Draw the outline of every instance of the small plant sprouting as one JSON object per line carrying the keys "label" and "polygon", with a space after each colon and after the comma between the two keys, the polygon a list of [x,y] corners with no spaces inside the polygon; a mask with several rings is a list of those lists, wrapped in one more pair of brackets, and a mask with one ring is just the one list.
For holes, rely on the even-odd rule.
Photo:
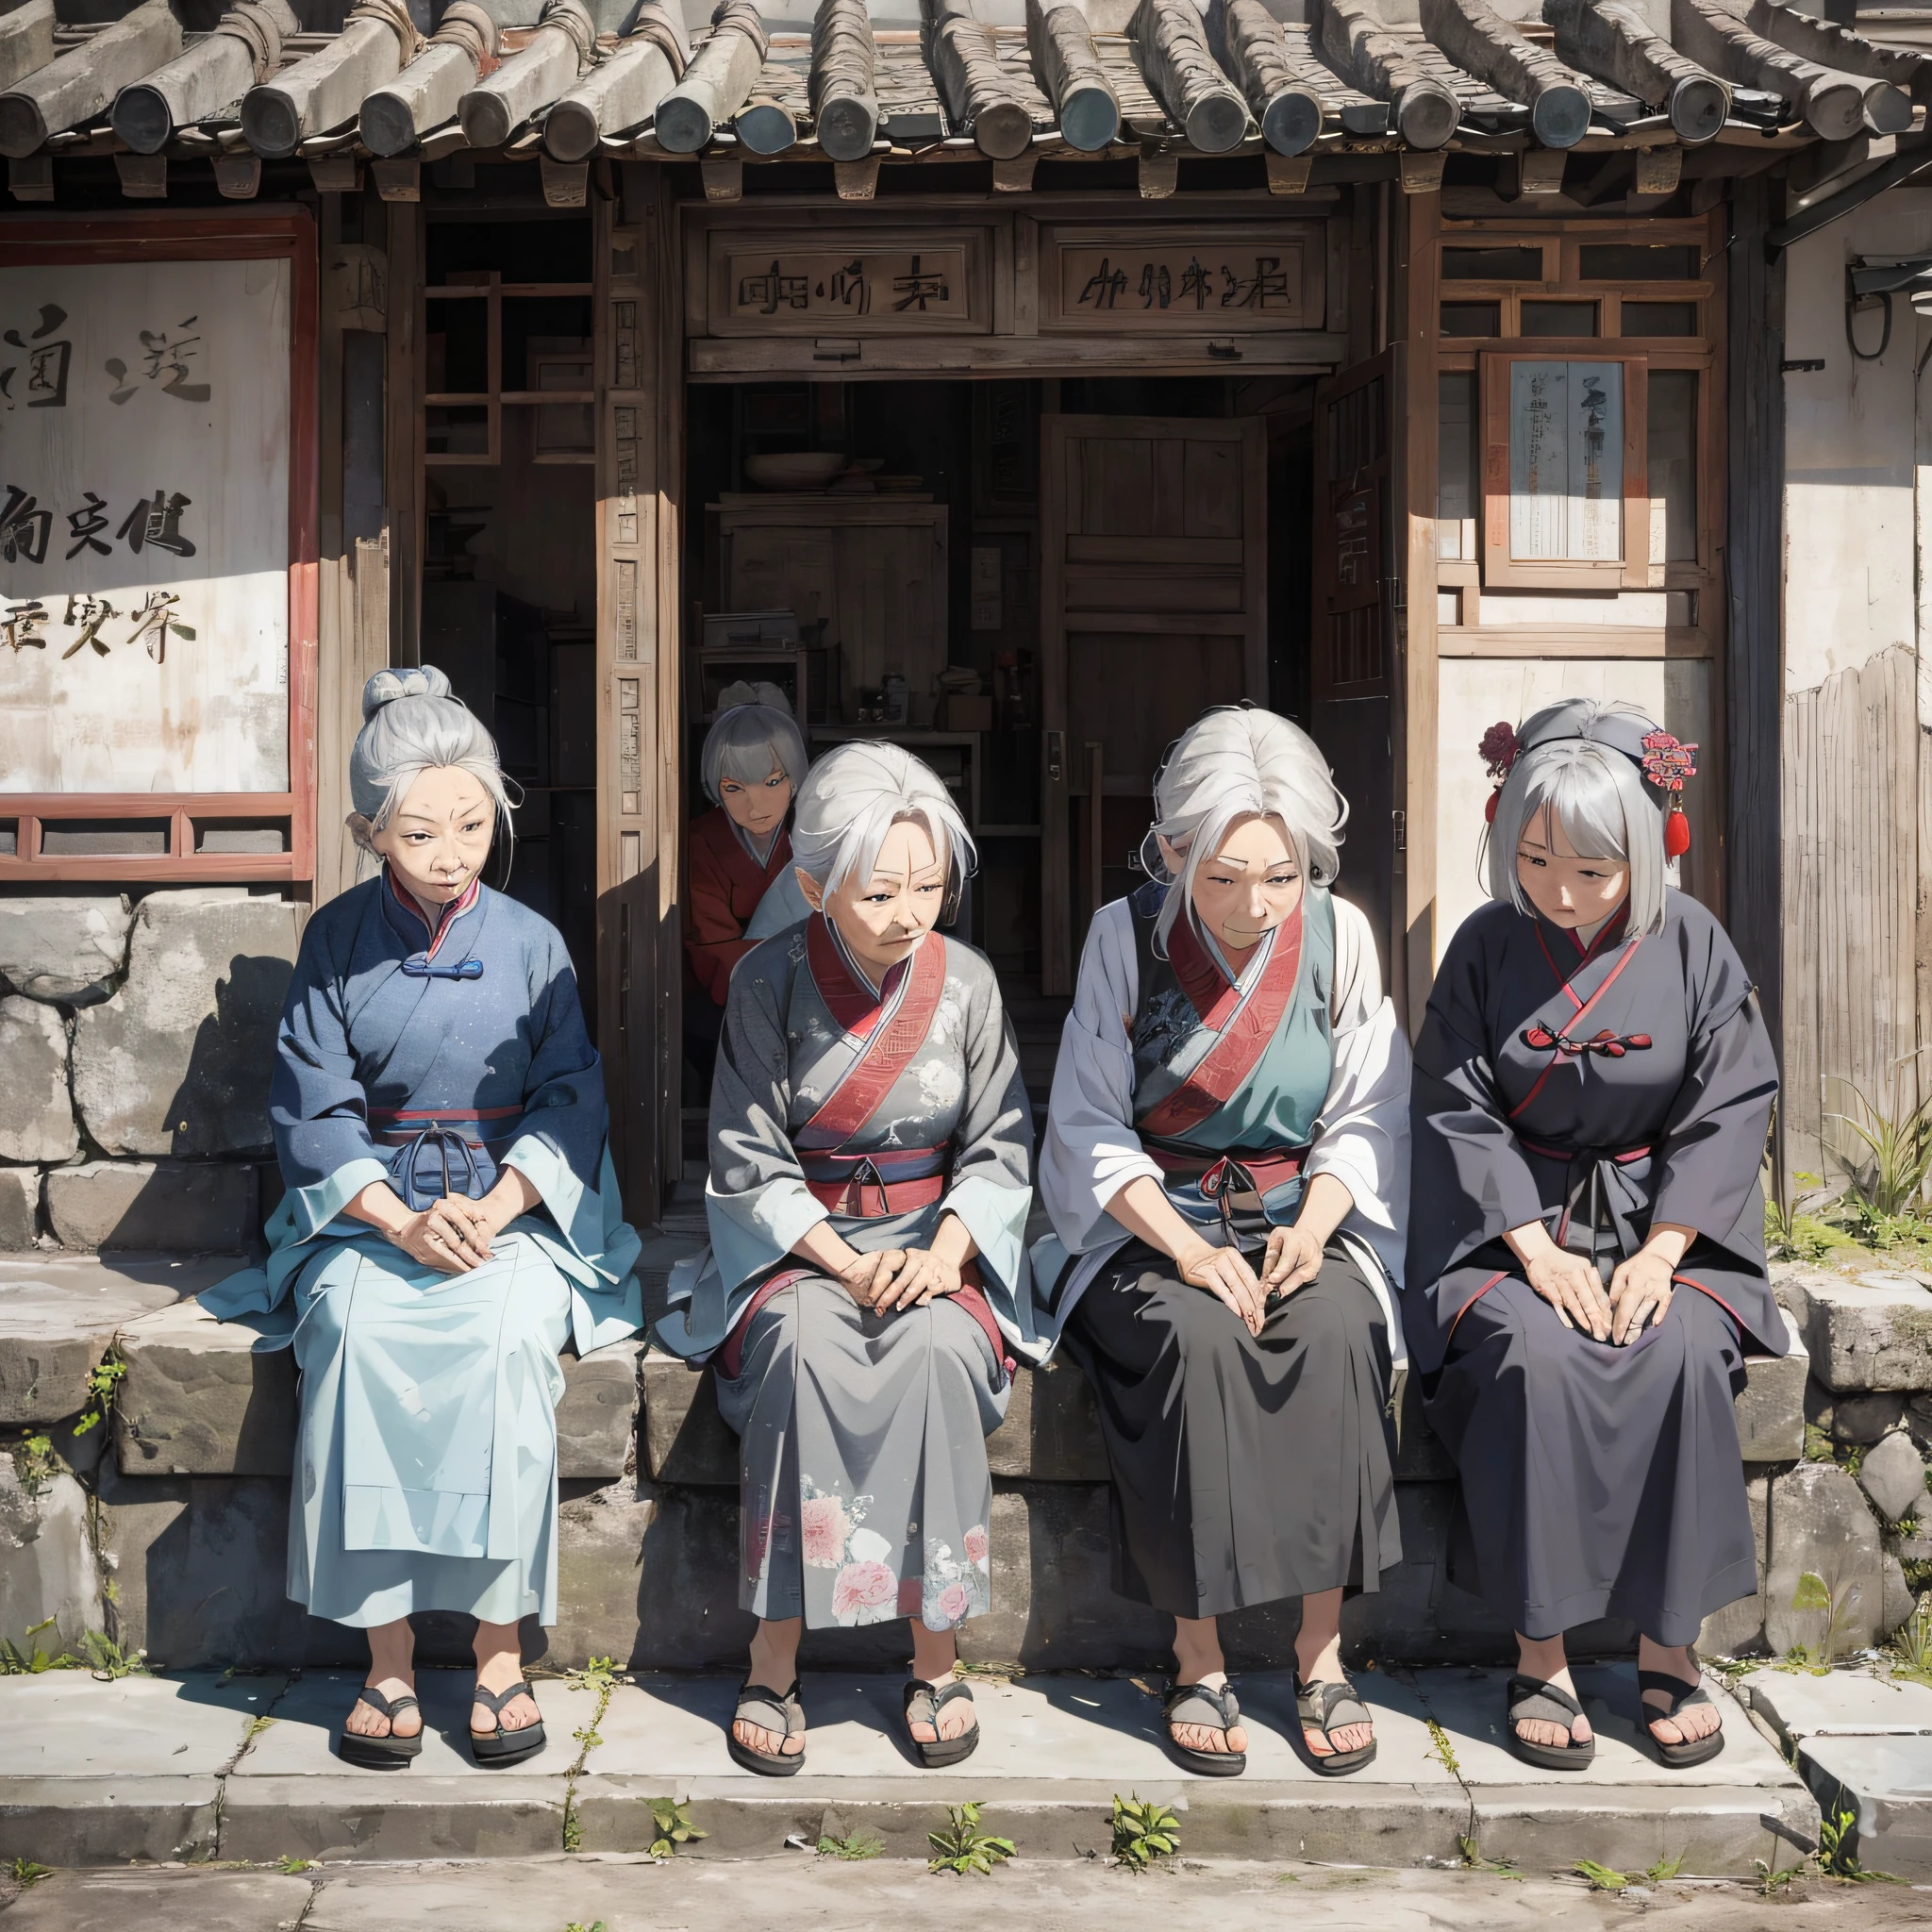
{"label": "small plant sprouting", "polygon": [[109,1356],[91,1372],[86,1380],[84,1404],[72,1432],[77,1438],[106,1421],[110,1410],[119,1386],[127,1374],[126,1363]]}
{"label": "small plant sprouting", "polygon": [[293,1855],[285,1855],[276,1861],[276,1869],[285,1875],[299,1875],[316,1868],[318,1861],[307,1859]]}
{"label": "small plant sprouting", "polygon": [[606,1932],[606,1922],[600,1919],[586,1924],[582,1922],[569,1922],[565,1927],[563,1932]]}
{"label": "small plant sprouting", "polygon": [[71,1659],[63,1653],[51,1654],[34,1641],[40,1633],[55,1625],[56,1618],[50,1617],[25,1630],[19,1643],[10,1639],[0,1639],[0,1675],[37,1674],[51,1669],[70,1667]]}
{"label": "small plant sprouting", "polygon": [[110,1638],[100,1632],[84,1631],[81,1641],[83,1656],[78,1661],[100,1681],[118,1680],[128,1676],[149,1674],[144,1647],[125,1653]]}
{"label": "small plant sprouting", "polygon": [[1766,1898],[1775,1897],[1779,1891],[1805,1876],[1807,1868],[1804,1864],[1775,1869],[1766,1860],[1754,1857],[1752,1864],[1758,1875],[1757,1890],[1759,1895]]}
{"label": "small plant sprouting", "polygon": [[1112,1801],[1112,1857],[1125,1868],[1142,1872],[1158,1860],[1177,1853],[1180,1842],[1180,1826],[1178,1817],[1159,1801],[1140,1801],[1136,1792],[1124,1801],[1116,1792]]}
{"label": "small plant sprouting", "polygon": [[1645,1872],[1644,1876],[1647,1883],[1654,1885],[1666,1883],[1677,1877],[1682,1869],[1686,1854],[1680,1854],[1674,1858],[1667,1859],[1661,1858]]}
{"label": "small plant sprouting", "polygon": [[1861,1586],[1855,1581],[1834,1589],[1818,1572],[1807,1571],[1801,1574],[1791,1601],[1792,1609],[1824,1613],[1821,1641],[1816,1646],[1795,1645],[1790,1657],[1797,1666],[1822,1675],[1830,1670],[1837,1656],[1849,1646],[1847,1641],[1861,1597]]}
{"label": "small plant sprouting", "polygon": [[17,1480],[25,1495],[30,1499],[38,1498],[48,1488],[56,1472],[56,1465],[51,1440],[43,1434],[34,1433],[25,1436],[14,1444],[12,1452]]}
{"label": "small plant sprouting", "polygon": [[1428,1755],[1437,1758],[1451,1775],[1459,1779],[1461,1775],[1458,1761],[1451,1740],[1440,1723],[1432,1717],[1426,1721],[1432,1742]]}
{"label": "small plant sprouting", "polygon": [[695,1826],[689,1815],[686,1806],[670,1797],[651,1801],[650,1809],[658,1834],[649,1847],[650,1857],[663,1858],[672,1857],[686,1844],[708,1838],[708,1833]]}
{"label": "small plant sprouting", "polygon": [[1932,1594],[1920,1598],[1911,1615],[1894,1636],[1893,1646],[1904,1672],[1924,1678],[1932,1675]]}
{"label": "small plant sprouting", "polygon": [[1488,1857],[1483,1854],[1478,1840],[1472,1836],[1457,1835],[1457,1843],[1462,1857],[1463,1868],[1520,1882],[1524,1879],[1524,1874],[1513,1859]]}
{"label": "small plant sprouting", "polygon": [[973,1874],[990,1874],[995,1865],[1014,1857],[1013,1840],[981,1831],[979,1805],[972,1802],[948,1807],[949,1819],[946,1828],[927,1834],[935,1856],[927,1861],[929,1873]]}
{"label": "small plant sprouting", "polygon": [[12,1882],[23,1890],[27,1890],[51,1875],[54,1870],[19,1855],[11,1860],[9,1872]]}
{"label": "small plant sprouting", "polygon": [[1857,1835],[1856,1811],[1843,1806],[1843,1787],[1830,1815],[1821,1817],[1818,1860],[1822,1876],[1854,1885],[1873,1882],[1902,1883],[1890,1874],[1863,1869],[1854,1849]]}
{"label": "small plant sprouting", "polygon": [[607,1693],[617,1682],[613,1660],[610,1657],[592,1657],[585,1667],[567,1669],[563,1674],[568,1688],[574,1690],[590,1690]]}
{"label": "small plant sprouting", "polygon": [[1591,1890],[1616,1893],[1624,1891],[1631,1882],[1628,1876],[1588,1858],[1576,1860],[1572,1869],[1588,1881]]}
{"label": "small plant sprouting", "polygon": [[862,1861],[880,1857],[885,1851],[884,1840],[875,1833],[858,1827],[841,1838],[823,1832],[817,1841],[816,1850],[819,1857],[827,1857],[843,1861]]}

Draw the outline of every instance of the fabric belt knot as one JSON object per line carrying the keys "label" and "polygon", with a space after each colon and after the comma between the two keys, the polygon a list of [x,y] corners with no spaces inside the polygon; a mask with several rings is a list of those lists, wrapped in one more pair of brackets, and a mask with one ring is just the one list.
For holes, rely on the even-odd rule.
{"label": "fabric belt knot", "polygon": [[1638,1143],[1618,1147],[1565,1147],[1535,1142],[1519,1136],[1518,1144],[1529,1155],[1565,1164],[1564,1205],[1555,1237],[1557,1246],[1570,1248],[1572,1235],[1582,1232],[1589,1245],[1577,1249],[1601,1269],[1606,1257],[1604,1236],[1608,1235],[1611,1264],[1633,1254],[1641,1243],[1623,1195],[1631,1183],[1611,1181],[1619,1170],[1653,1156],[1655,1143]]}
{"label": "fabric belt knot", "polygon": [[1525,1028],[1521,1037],[1524,1044],[1537,1051],[1554,1051],[1572,1058],[1593,1054],[1613,1058],[1624,1058],[1628,1052],[1649,1050],[1654,1042],[1648,1034],[1616,1035],[1607,1028],[1587,1039],[1579,1041],[1538,1024]]}
{"label": "fabric belt knot", "polygon": [[856,1156],[818,1153],[801,1155],[801,1164],[809,1192],[832,1212],[860,1219],[878,1219],[916,1210],[942,1199],[946,1190],[950,1150],[943,1148],[888,1150]]}
{"label": "fabric belt knot", "polygon": [[[441,1199],[458,1192],[468,1198],[481,1197],[481,1172],[475,1148],[463,1135],[451,1128],[432,1123],[407,1143],[399,1165],[404,1205],[412,1213],[425,1212]],[[419,1185],[418,1171],[425,1156],[440,1163],[441,1182],[441,1191],[425,1191]],[[455,1184],[452,1152],[460,1159],[463,1179],[459,1190]]]}
{"label": "fabric belt knot", "polygon": [[1236,1195],[1250,1193],[1263,1198],[1272,1191],[1302,1177],[1308,1147],[1279,1149],[1228,1149],[1218,1154],[1162,1146],[1143,1136],[1143,1146],[1168,1177],[1193,1181],[1204,1198],[1218,1205],[1225,1239],[1233,1244],[1232,1202]]}
{"label": "fabric belt knot", "polygon": [[403,962],[400,970],[407,976],[428,979],[476,980],[484,976],[484,964],[480,959],[467,958],[452,964],[440,964],[426,952],[418,952],[408,957]]}

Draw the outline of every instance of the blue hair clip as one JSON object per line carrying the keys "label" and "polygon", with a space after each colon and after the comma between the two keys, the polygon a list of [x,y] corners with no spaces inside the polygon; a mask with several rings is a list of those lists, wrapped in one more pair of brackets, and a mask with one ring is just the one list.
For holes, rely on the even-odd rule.
{"label": "blue hair clip", "polygon": [[480,959],[467,958],[453,965],[439,965],[432,960],[427,953],[418,953],[408,957],[402,964],[401,971],[406,976],[459,980],[477,980],[484,975],[484,964]]}

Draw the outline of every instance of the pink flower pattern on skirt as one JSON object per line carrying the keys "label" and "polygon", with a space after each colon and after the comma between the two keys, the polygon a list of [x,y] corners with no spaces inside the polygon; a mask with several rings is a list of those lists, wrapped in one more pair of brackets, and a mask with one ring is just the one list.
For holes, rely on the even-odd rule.
{"label": "pink flower pattern on skirt", "polygon": [[987,1561],[989,1551],[989,1537],[985,1527],[976,1525],[966,1530],[963,1537],[963,1546],[968,1558],[972,1563],[983,1565]]}
{"label": "pink flower pattern on skirt", "polygon": [[952,1583],[940,1592],[937,1601],[937,1607],[949,1625],[957,1624],[966,1616],[969,1608],[968,1593],[963,1584]]}
{"label": "pink flower pattern on skirt", "polygon": [[879,1560],[847,1563],[835,1579],[833,1593],[833,1614],[841,1620],[864,1608],[871,1608],[896,1599],[897,1579],[892,1570]]}
{"label": "pink flower pattern on skirt", "polygon": [[850,1528],[843,1502],[837,1495],[822,1495],[806,1498],[803,1507],[803,1558],[806,1563],[820,1568],[838,1568],[842,1559]]}

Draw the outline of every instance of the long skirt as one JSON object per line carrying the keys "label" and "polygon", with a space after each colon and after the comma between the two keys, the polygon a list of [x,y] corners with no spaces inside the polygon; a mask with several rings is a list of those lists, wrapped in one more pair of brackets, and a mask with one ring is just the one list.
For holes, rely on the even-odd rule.
{"label": "long skirt", "polygon": [[557,1402],[564,1385],[558,1357],[570,1330],[569,1285],[536,1242],[509,1233],[497,1239],[490,1263],[455,1276],[420,1266],[375,1236],[341,1242],[306,1270],[295,1286],[301,1400],[290,1533],[288,1593],[318,1616],[365,1628],[426,1609],[459,1611],[505,1624],[534,1612],[545,1625],[556,1623]]}
{"label": "long skirt", "polygon": [[918,1615],[928,1629],[945,1630],[990,1607],[991,1479],[984,1439],[1004,1418],[1010,1388],[982,1327],[946,1297],[883,1316],[862,1310],[837,1282],[809,1275],[777,1291],[751,1319],[737,1376],[718,1375],[719,1409],[741,1441],[740,1607],[771,1621],[803,1616],[808,1627],[851,1626]]}
{"label": "long skirt", "polygon": [[1459,1513],[1451,1546],[1450,1579],[1477,1594],[1519,1634],[1541,1640],[1602,1616],[1629,1620],[1654,1641],[1672,1646],[1693,1642],[1707,1614],[1757,1590],[1757,1566],[1732,1401],[1745,1379],[1740,1334],[1730,1313],[1704,1292],[1680,1286],[1663,1320],[1621,1348],[1568,1327],[1519,1275],[1502,1278],[1462,1313],[1424,1413],[1461,1473]]}
{"label": "long skirt", "polygon": [[1402,1555],[1392,1491],[1393,1429],[1390,1410],[1391,1355],[1384,1311],[1357,1261],[1339,1242],[1330,1246],[1318,1277],[1274,1306],[1257,1338],[1213,1294],[1180,1281],[1169,1258],[1138,1241],[1118,1252],[1087,1289],[1070,1318],[1063,1341],[1093,1384],[1113,1479],[1112,1582],[1115,1592],[1176,1616],[1197,1618],[1335,1588],[1372,1592]]}

